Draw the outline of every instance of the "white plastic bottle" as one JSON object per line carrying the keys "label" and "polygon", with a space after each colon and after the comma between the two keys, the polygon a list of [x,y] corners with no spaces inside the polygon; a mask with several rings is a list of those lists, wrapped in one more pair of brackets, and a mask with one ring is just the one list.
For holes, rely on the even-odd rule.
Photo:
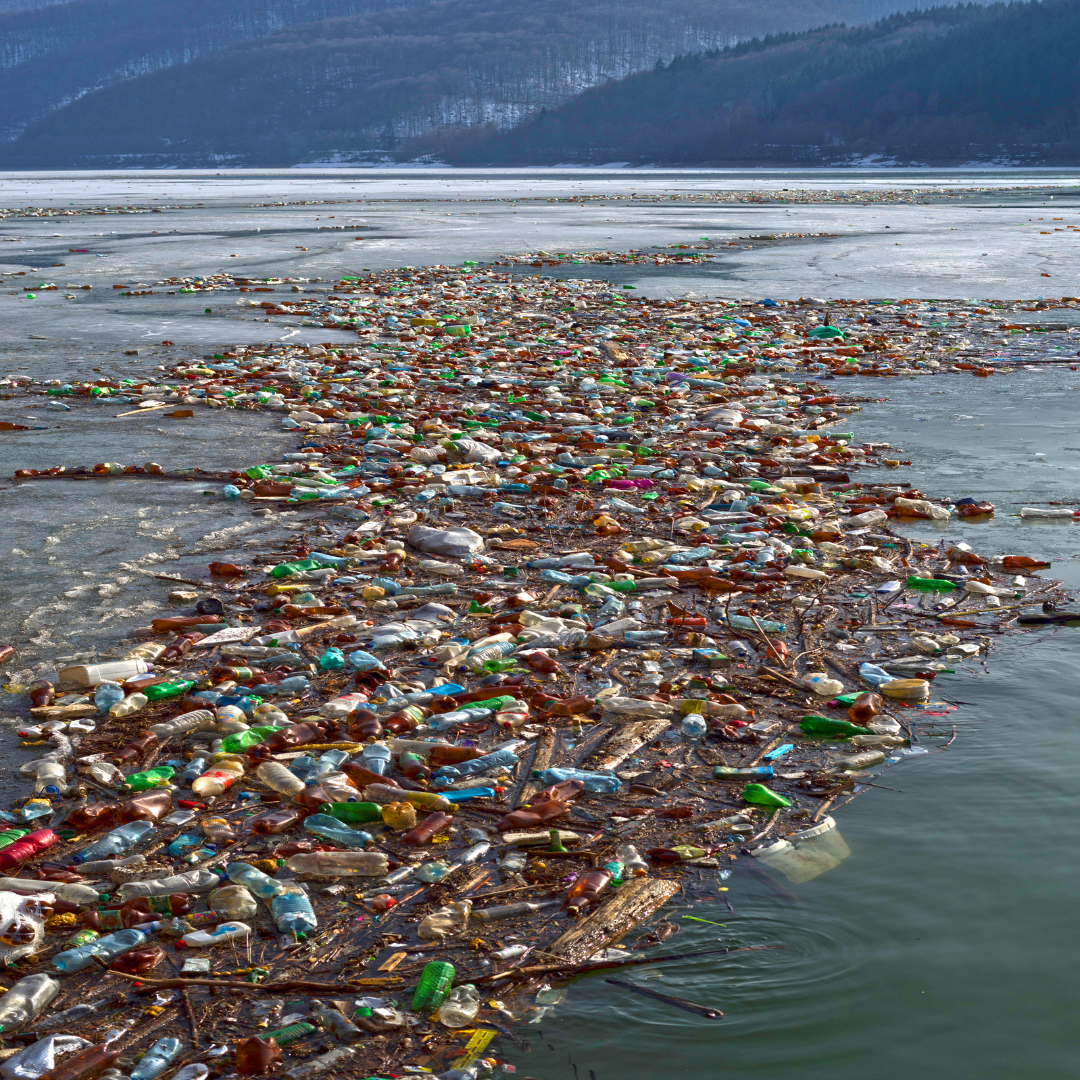
{"label": "white plastic bottle", "polygon": [[244,764],[236,758],[228,758],[216,763],[213,768],[196,779],[192,784],[192,792],[201,797],[208,797],[220,795],[238,779],[244,775]]}
{"label": "white plastic bottle", "polygon": [[74,666],[62,669],[58,673],[60,681],[74,682],[83,686],[96,686],[103,682],[109,681],[122,682],[153,670],[152,665],[142,660],[124,660],[89,666]]}
{"label": "white plastic bottle", "polygon": [[222,922],[211,930],[200,930],[184,935],[177,944],[178,948],[182,946],[188,948],[208,947],[225,943],[229,941],[246,939],[252,933],[249,924],[237,921]]}
{"label": "white plastic bottle", "polygon": [[131,650],[123,656],[122,660],[140,660],[148,662],[153,662],[166,650],[166,645],[156,642],[146,642]]}
{"label": "white plastic bottle", "polygon": [[143,693],[135,692],[127,696],[110,707],[109,716],[115,718],[120,718],[135,714],[147,705],[148,699]]}

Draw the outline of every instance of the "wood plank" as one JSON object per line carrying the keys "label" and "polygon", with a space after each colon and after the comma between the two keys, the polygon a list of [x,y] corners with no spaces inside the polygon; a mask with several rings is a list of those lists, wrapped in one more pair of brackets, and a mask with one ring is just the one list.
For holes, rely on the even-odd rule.
{"label": "wood plank", "polygon": [[591,767],[600,770],[612,770],[632,754],[655,739],[671,725],[671,719],[651,719],[624,724],[607,742],[602,753],[593,763]]}
{"label": "wood plank", "polygon": [[543,770],[549,768],[555,746],[556,729],[549,727],[545,727],[534,744],[535,750],[528,768],[523,770],[524,774],[515,795],[512,805],[516,808],[529,801],[532,796],[547,786],[530,778],[532,770]]}
{"label": "wood plank", "polygon": [[625,884],[603,905],[557,939],[545,952],[573,963],[582,963],[595,953],[614,944],[652,915],[681,889],[680,881],[640,878]]}

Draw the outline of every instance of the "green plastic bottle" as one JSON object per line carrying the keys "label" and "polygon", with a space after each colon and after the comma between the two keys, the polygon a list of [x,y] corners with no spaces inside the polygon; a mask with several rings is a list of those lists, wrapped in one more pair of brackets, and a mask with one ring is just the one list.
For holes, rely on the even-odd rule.
{"label": "green plastic bottle", "polygon": [[242,753],[251,747],[257,745],[266,739],[272,733],[280,729],[275,726],[269,725],[250,727],[246,731],[234,732],[222,740],[222,750],[227,753],[234,754]]}
{"label": "green plastic bottle", "polygon": [[307,1022],[300,1021],[277,1030],[260,1034],[255,1037],[264,1040],[272,1038],[281,1046],[298,1040],[316,1031],[315,1025]]}
{"label": "green plastic bottle", "polygon": [[411,1006],[414,1011],[428,1014],[439,1007],[449,995],[455,975],[455,968],[451,963],[440,961],[433,961],[426,964],[413,997]]}
{"label": "green plastic bottle", "polygon": [[382,820],[382,809],[380,804],[369,802],[346,802],[342,803],[324,803],[319,806],[319,812],[333,817],[337,820],[347,823],[364,823]]}
{"label": "green plastic bottle", "polygon": [[196,686],[195,680],[190,679],[171,682],[154,684],[147,687],[142,691],[149,701],[153,701],[166,699],[180,696]]}
{"label": "green plastic bottle", "polygon": [[168,786],[176,770],[170,766],[158,766],[152,769],[132,774],[125,778],[122,790],[129,791],[139,791]]}
{"label": "green plastic bottle", "polygon": [[755,783],[747,786],[741,795],[745,801],[757,805],[779,808],[786,808],[792,805],[790,800],[761,784]]}
{"label": "green plastic bottle", "polygon": [[913,576],[909,576],[906,581],[906,587],[920,591],[933,592],[945,592],[958,590],[959,586],[953,582],[942,579],[924,578]]}
{"label": "green plastic bottle", "polygon": [[826,735],[840,738],[844,738],[858,734],[866,734],[867,730],[846,720],[826,717],[811,714],[803,717],[799,723],[801,730],[807,734]]}
{"label": "green plastic bottle", "polygon": [[318,569],[324,565],[313,559],[306,559],[290,563],[280,564],[272,568],[269,572],[271,577],[278,578],[288,577],[293,574]]}
{"label": "green plastic bottle", "polygon": [[27,828],[11,828],[0,833],[0,849],[1,849],[29,834],[31,830]]}

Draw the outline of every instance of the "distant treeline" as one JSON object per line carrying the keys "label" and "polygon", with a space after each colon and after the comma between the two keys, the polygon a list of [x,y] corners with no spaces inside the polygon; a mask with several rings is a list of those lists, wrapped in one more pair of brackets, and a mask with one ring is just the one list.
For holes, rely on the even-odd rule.
{"label": "distant treeline", "polygon": [[1037,0],[1025,3],[942,7],[886,18],[872,25],[849,29],[839,27],[768,37],[727,48],[682,56],[643,72],[590,89],[558,108],[542,110],[509,131],[435,132],[412,147],[461,163],[634,162],[696,164],[828,164],[873,157],[900,163],[958,164],[989,159],[1071,165],[1080,161],[1080,8],[1077,0]]}
{"label": "distant treeline", "polygon": [[[0,167],[75,167],[239,164],[282,165],[317,159],[410,156],[436,146],[454,154],[470,152],[491,133],[510,129],[524,118],[558,107],[594,85],[621,87],[624,76],[663,63],[656,77],[674,78],[683,68],[727,63],[717,57],[767,54],[775,47],[756,44],[730,54],[700,51],[759,35],[841,22],[859,23],[891,11],[905,0],[627,0],[190,0],[180,5],[160,0],[76,0],[0,16]],[[742,100],[747,94],[735,86],[724,99]],[[569,140],[584,154],[590,141]],[[678,54],[699,55],[668,66]]]}

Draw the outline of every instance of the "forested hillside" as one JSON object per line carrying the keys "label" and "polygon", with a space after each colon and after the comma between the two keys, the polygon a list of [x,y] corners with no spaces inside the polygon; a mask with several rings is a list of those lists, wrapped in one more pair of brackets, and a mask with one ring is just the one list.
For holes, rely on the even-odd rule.
{"label": "forested hillside", "polygon": [[74,167],[236,164],[281,165],[316,159],[369,160],[411,152],[435,131],[439,146],[463,152],[473,130],[504,130],[544,108],[552,109],[587,89],[686,54],[752,37],[846,20],[856,24],[903,5],[903,0],[670,0],[663,4],[633,0],[223,0],[168,4],[163,0],[77,0],[0,16],[0,160],[0,167]]}
{"label": "forested hillside", "polygon": [[961,164],[977,160],[1075,164],[1080,152],[1080,6],[1075,0],[1038,0],[1034,2],[934,9],[886,19],[865,28],[832,28],[744,43],[734,48],[698,53],[587,91],[557,109],[540,112],[509,131],[474,132],[455,141],[429,136],[421,147],[458,162],[601,162],[615,159],[633,162],[697,164],[828,164],[871,158],[899,163]]}

